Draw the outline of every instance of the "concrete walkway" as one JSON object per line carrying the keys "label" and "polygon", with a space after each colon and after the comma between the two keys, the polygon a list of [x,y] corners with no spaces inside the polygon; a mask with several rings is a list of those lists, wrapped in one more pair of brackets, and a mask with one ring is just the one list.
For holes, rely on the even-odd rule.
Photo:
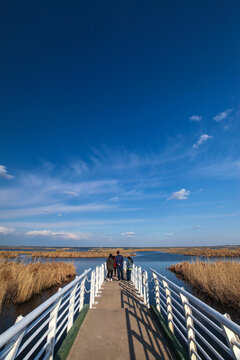
{"label": "concrete walkway", "polygon": [[142,304],[131,283],[114,281],[104,283],[104,288],[101,297],[95,299],[99,301],[95,309],[90,309],[79,331],[68,357],[69,360],[121,360],[164,359],[176,359],[168,344],[151,317],[147,308]]}

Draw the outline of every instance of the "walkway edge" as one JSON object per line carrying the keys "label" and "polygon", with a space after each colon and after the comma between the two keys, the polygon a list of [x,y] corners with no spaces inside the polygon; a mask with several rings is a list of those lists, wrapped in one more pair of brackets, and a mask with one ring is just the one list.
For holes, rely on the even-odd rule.
{"label": "walkway edge", "polygon": [[89,305],[84,305],[83,308],[79,314],[74,322],[72,327],[66,336],[56,355],[54,356],[54,360],[66,360],[67,357],[76,337],[81,326],[86,316],[89,309]]}
{"label": "walkway edge", "polygon": [[152,304],[151,306],[151,312],[154,316],[154,317],[157,321],[166,338],[166,339],[171,346],[174,352],[178,359],[183,360],[189,359],[188,358],[188,356],[180,343],[177,339],[168,328],[166,324],[165,323],[164,319],[162,316]]}

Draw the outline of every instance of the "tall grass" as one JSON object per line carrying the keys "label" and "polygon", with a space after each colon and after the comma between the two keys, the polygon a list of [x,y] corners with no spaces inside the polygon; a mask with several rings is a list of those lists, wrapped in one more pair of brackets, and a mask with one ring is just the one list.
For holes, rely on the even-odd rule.
{"label": "tall grass", "polygon": [[63,263],[43,263],[39,262],[27,264],[19,263],[15,262],[7,262],[0,264],[0,312],[4,305],[8,305],[11,303],[21,303],[31,298],[34,294],[38,294],[43,290],[56,285],[60,285],[69,278],[75,276],[76,274],[75,268],[73,264]]}
{"label": "tall grass", "polygon": [[170,253],[176,253],[191,256],[195,256],[216,257],[240,257],[240,247],[236,247],[238,248],[221,248],[217,249],[209,248],[168,248],[161,250]]}
{"label": "tall grass", "polygon": [[[100,250],[102,249],[96,250],[90,250],[85,252],[73,251],[65,251],[65,249],[58,249],[55,251],[34,251],[36,250],[26,251],[19,250],[15,251],[0,251],[0,257],[5,258],[15,258],[19,256],[20,255],[28,255],[33,257],[34,258],[105,258],[109,256],[109,254],[116,254],[117,249],[108,249]],[[124,250],[119,250],[122,255],[125,256],[133,256],[137,254],[131,249],[130,250],[126,249]]]}
{"label": "tall grass", "polygon": [[220,303],[234,308],[240,310],[240,263],[235,261],[219,261],[212,263],[198,261],[193,263],[184,262],[170,266],[170,270],[179,275],[185,280],[187,280],[196,290]]}

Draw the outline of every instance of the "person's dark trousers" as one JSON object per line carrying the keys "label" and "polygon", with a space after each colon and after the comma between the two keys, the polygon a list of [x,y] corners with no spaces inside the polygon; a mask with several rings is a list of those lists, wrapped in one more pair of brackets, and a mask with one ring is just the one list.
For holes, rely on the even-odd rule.
{"label": "person's dark trousers", "polygon": [[113,270],[108,270],[108,275],[107,276],[109,279],[112,278],[113,274]]}
{"label": "person's dark trousers", "polygon": [[114,276],[118,275],[117,274],[117,267],[114,267]]}
{"label": "person's dark trousers", "polygon": [[123,266],[117,266],[118,278],[118,280],[124,280],[123,275]]}
{"label": "person's dark trousers", "polygon": [[131,270],[129,269],[127,269],[127,281],[131,281]]}

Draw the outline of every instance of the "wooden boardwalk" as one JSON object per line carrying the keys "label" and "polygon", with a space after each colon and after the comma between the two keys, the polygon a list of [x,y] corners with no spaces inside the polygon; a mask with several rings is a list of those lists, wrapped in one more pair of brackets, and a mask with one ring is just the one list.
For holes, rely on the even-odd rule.
{"label": "wooden boardwalk", "polygon": [[113,281],[104,283],[104,287],[101,297],[95,299],[99,301],[95,309],[90,309],[79,331],[68,357],[69,360],[120,360],[165,359],[176,359],[170,347],[159,330],[157,325],[152,318],[148,309],[143,305],[132,284],[133,283]]}

